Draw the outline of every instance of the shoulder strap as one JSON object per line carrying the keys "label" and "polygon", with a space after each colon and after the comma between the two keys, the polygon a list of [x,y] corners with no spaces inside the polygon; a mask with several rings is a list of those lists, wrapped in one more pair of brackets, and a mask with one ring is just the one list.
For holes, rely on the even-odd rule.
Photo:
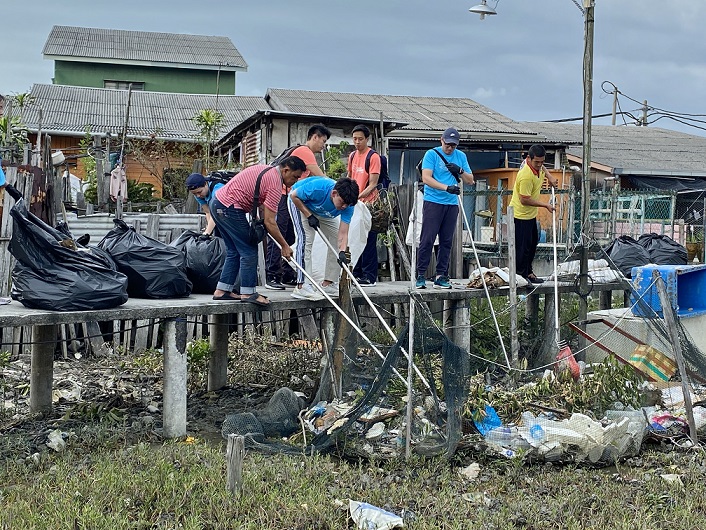
{"label": "shoulder strap", "polygon": [[449,163],[445,157],[435,148],[433,149],[432,150],[445,162],[443,163],[448,164]]}
{"label": "shoulder strap", "polygon": [[260,192],[260,186],[262,178],[264,174],[272,169],[272,166],[269,166],[262,171],[261,171],[257,178],[254,191],[254,198],[253,205],[251,211],[251,219],[258,219],[258,212]]}
{"label": "shoulder strap", "polygon": [[369,172],[370,166],[370,161],[372,157],[372,155],[377,152],[375,150],[371,148],[368,152],[366,156],[365,165],[365,170],[368,174],[369,176],[370,170]]}

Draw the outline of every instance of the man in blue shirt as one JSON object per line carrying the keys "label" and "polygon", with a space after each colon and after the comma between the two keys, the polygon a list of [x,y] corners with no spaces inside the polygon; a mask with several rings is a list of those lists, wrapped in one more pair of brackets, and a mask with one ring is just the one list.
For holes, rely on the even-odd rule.
{"label": "man in blue shirt", "polygon": [[[294,184],[288,198],[288,205],[295,233],[295,256],[298,264],[308,271],[312,271],[312,249],[316,228],[339,252],[338,263],[347,262],[345,255],[348,244],[348,233],[355,206],[358,200],[359,189],[356,182],[346,177],[335,181],[327,177],[309,177]],[[330,296],[335,296],[339,293],[336,284],[339,274],[336,260],[326,251],[324,280],[321,285]],[[318,290],[304,282],[304,273],[298,271],[297,284],[292,294],[295,299],[319,300],[324,298]]]}
{"label": "man in blue shirt", "polygon": [[204,235],[212,235],[216,227],[215,222],[211,214],[208,204],[215,191],[225,185],[221,182],[212,182],[199,173],[192,173],[186,180],[186,186],[188,190],[195,198],[197,202],[201,207],[206,216],[207,224],[203,232]]}
{"label": "man in blue shirt", "polygon": [[454,128],[447,128],[441,136],[441,148],[431,149],[425,153],[422,163],[422,180],[424,184],[424,197],[421,234],[417,259],[417,276],[416,288],[421,289],[426,288],[426,274],[430,261],[435,239],[439,237],[439,247],[437,257],[435,287],[450,289],[451,285],[448,275],[451,249],[459,210],[459,198],[461,190],[458,185],[462,179],[467,184],[471,185],[475,183],[466,155],[456,149],[460,140],[459,132]]}

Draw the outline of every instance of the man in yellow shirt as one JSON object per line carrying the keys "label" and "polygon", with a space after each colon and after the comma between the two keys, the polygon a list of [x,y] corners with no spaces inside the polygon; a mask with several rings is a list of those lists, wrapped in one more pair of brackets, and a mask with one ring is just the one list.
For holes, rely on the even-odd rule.
{"label": "man in yellow shirt", "polygon": [[531,283],[538,284],[544,281],[536,276],[532,269],[532,265],[539,240],[539,236],[536,218],[540,207],[546,208],[550,213],[555,211],[555,205],[539,201],[540,193],[545,176],[551,186],[556,187],[558,181],[549,174],[543,166],[546,153],[544,147],[540,145],[531,145],[525,163],[517,173],[510,204],[514,210],[516,258],[516,273],[522,276]]}

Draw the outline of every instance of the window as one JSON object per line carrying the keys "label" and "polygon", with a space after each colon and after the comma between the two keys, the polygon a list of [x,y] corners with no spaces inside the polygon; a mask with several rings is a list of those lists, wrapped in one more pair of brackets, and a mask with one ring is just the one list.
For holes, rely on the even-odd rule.
{"label": "window", "polygon": [[132,90],[137,90],[144,91],[144,82],[117,81],[111,80],[104,80],[104,88],[108,89],[127,90],[129,89],[129,85],[132,84]]}

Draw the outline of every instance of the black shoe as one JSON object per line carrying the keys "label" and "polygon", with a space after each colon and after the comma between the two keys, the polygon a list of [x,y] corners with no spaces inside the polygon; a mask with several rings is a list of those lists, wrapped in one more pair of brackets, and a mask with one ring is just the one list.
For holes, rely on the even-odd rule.
{"label": "black shoe", "polygon": [[359,285],[366,287],[371,287],[376,285],[376,281],[370,281],[369,279],[365,278],[356,278],[356,282],[357,281]]}
{"label": "black shoe", "polygon": [[273,279],[272,280],[268,280],[265,285],[266,289],[273,290],[285,290],[285,286],[277,280]]}
{"label": "black shoe", "polygon": [[544,279],[539,278],[533,273],[532,273],[525,277],[527,281],[533,284],[540,284],[544,283]]}

